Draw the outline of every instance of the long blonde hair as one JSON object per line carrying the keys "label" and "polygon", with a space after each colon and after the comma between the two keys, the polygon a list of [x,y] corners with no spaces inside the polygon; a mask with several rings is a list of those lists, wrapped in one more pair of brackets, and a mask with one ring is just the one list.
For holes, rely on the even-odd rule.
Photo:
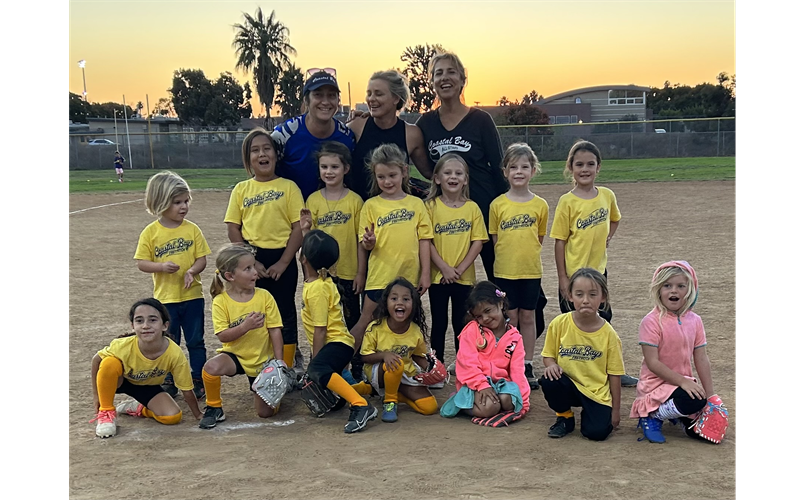
{"label": "long blonde hair", "polygon": [[653,277],[650,289],[650,294],[655,306],[659,312],[660,319],[669,312],[662,303],[660,293],[665,283],[672,278],[676,276],[684,276],[687,281],[687,292],[683,299],[683,305],[676,314],[682,316],[693,307],[697,297],[697,289],[693,277],[689,271],[680,266],[669,266],[658,269]]}
{"label": "long blonde hair", "polygon": [[254,251],[252,247],[242,243],[230,243],[219,250],[215,261],[216,269],[210,288],[210,293],[213,298],[222,293],[226,290],[227,282],[225,275],[227,272],[232,273],[236,270],[240,259],[245,256],[254,256]]}

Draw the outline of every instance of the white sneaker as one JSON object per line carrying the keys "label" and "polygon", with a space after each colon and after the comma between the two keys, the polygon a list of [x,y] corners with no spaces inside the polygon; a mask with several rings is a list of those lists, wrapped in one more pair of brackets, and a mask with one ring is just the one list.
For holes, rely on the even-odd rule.
{"label": "white sneaker", "polygon": [[96,428],[96,436],[102,438],[113,437],[116,433],[116,410],[109,410],[105,411],[99,411],[95,419],[91,420],[90,423],[97,421]]}
{"label": "white sneaker", "polygon": [[130,399],[119,403],[116,406],[116,412],[119,414],[126,414],[135,417],[143,417],[142,411],[144,407],[141,403],[134,399]]}
{"label": "white sneaker", "polygon": [[448,367],[447,369],[449,374],[451,375],[455,375],[456,371],[456,363],[454,362],[452,362]]}

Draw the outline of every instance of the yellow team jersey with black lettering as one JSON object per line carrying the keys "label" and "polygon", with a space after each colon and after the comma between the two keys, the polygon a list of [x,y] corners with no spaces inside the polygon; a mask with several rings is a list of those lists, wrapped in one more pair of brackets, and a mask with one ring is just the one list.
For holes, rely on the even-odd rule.
{"label": "yellow team jersey with black lettering", "polygon": [[583,267],[593,268],[602,273],[606,270],[607,260],[607,249],[606,242],[610,229],[610,222],[620,222],[621,216],[614,193],[609,188],[597,186],[598,194],[592,199],[583,199],[569,192],[561,196],[555,210],[550,237],[559,240],[565,240],[565,264],[567,276],[571,277],[574,272]]}
{"label": "yellow team jersey with black lettering", "polygon": [[547,233],[548,203],[536,194],[531,200],[524,202],[516,202],[509,199],[507,195],[503,194],[496,198],[490,206],[489,225],[489,235],[496,234],[494,276],[506,279],[533,279],[542,278],[543,271],[541,259],[542,245],[539,240],[539,236],[543,236]]}
{"label": "yellow team jersey with black lettering", "polygon": [[[406,332],[399,334],[390,330],[385,318],[379,323],[373,322],[368,326],[362,342],[360,354],[365,355],[388,351],[394,352],[401,357],[404,363],[404,373],[410,377],[417,375],[417,370],[412,359],[413,355],[424,356],[427,352],[427,346],[423,335],[418,325],[412,322]],[[369,379],[371,379],[371,365],[366,365],[365,370]]]}
{"label": "yellow team jersey with black lettering", "polygon": [[262,182],[251,179],[238,183],[231,193],[224,221],[240,225],[244,240],[254,246],[266,249],[285,248],[292,230],[292,224],[299,221],[301,208],[304,208],[304,201],[300,190],[293,181],[279,177],[270,181]]}
{"label": "yellow team jersey with black lettering", "polygon": [[357,235],[359,239],[363,237],[364,229],[373,224],[376,238],[375,246],[369,256],[366,290],[379,290],[385,288],[388,283],[401,276],[416,286],[420,277],[419,241],[433,239],[433,232],[429,216],[422,200],[408,194],[403,200],[385,200],[378,195],[366,201],[361,211],[361,222]]}
{"label": "yellow team jersey with black lettering", "polygon": [[360,223],[360,213],[364,202],[354,191],[349,191],[345,197],[339,200],[333,201],[326,200],[320,191],[316,191],[308,197],[306,204],[312,215],[312,228],[321,230],[332,236],[339,244],[339,258],[335,267],[335,276],[345,280],[354,280],[357,274],[357,248],[358,242],[354,234],[359,233]]}
{"label": "yellow team jersey with black lettering", "polygon": [[184,289],[184,276],[187,271],[199,257],[209,255],[211,251],[205,238],[197,225],[185,219],[177,228],[168,228],[162,225],[158,220],[151,223],[143,229],[139,237],[134,259],[162,263],[170,261],[178,265],[180,269],[173,273],[151,273],[154,285],[154,297],[164,304],[181,302],[203,298],[202,283],[199,275],[194,276],[194,281],[189,289]]}
{"label": "yellow team jersey with black lettering", "polygon": [[541,356],[553,358],[562,369],[563,373],[569,377],[580,391],[589,398],[603,405],[612,406],[612,400],[608,376],[613,375],[619,376],[625,374],[623,361],[621,340],[608,321],[596,332],[584,332],[577,327],[572,317],[573,311],[558,316],[549,324]]}
{"label": "yellow team jersey with black lettering", "polygon": [[185,391],[194,389],[188,361],[181,349],[175,342],[168,341],[169,345],[164,353],[154,360],[146,358],[139,349],[138,342],[136,335],[112,340],[108,346],[96,353],[102,358],[115,357],[123,363],[123,377],[131,383],[138,386],[161,385],[164,381],[167,374],[172,373],[174,383],[178,389]]}
{"label": "yellow team jersey with black lettering", "polygon": [[[440,257],[449,265],[454,268],[460,264],[466,256],[472,241],[488,241],[488,235],[481,211],[477,204],[469,199],[461,207],[453,208],[446,206],[439,197],[426,204],[433,228],[433,243]],[[475,265],[470,265],[460,277],[457,283],[468,285],[472,285],[476,282]],[[443,276],[441,271],[433,264],[431,270],[431,283],[439,284]]]}
{"label": "yellow team jersey with black lettering", "polygon": [[255,288],[255,295],[247,302],[238,302],[234,300],[225,292],[218,295],[213,299],[212,310],[212,316],[214,331],[216,335],[225,330],[238,326],[250,313],[254,312],[266,314],[263,327],[253,329],[235,340],[230,342],[222,342],[222,347],[215,351],[233,353],[238,359],[245,373],[249,376],[255,377],[264,364],[273,354],[273,346],[267,329],[283,327],[279,311],[274,299],[268,291],[260,288]]}

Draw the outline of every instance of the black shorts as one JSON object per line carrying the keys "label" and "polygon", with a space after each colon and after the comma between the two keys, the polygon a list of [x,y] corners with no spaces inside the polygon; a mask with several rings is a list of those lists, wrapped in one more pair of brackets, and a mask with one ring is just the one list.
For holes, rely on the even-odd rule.
{"label": "black shorts", "polygon": [[383,291],[383,288],[378,290],[365,290],[363,294],[365,300],[367,298],[376,303],[380,302]]}
{"label": "black shorts", "polygon": [[544,301],[540,301],[541,294],[543,296],[541,285],[541,279],[519,279],[515,280],[495,277],[494,283],[505,293],[508,301],[510,309],[536,310],[540,304],[543,309],[545,305]]}
{"label": "black shorts", "polygon": [[[224,354],[228,355],[232,360],[235,364],[236,368],[236,374],[234,375],[239,375],[244,374],[245,376],[245,372],[239,360],[235,354],[228,352],[221,352]],[[252,377],[247,375],[250,390],[254,391],[250,388],[257,377]]]}
{"label": "black shorts", "polygon": [[132,383],[124,378],[124,379],[121,385],[116,391],[117,394],[125,394],[131,396],[141,404],[147,407],[151,399],[160,393],[164,392],[160,385],[136,385]]}
{"label": "black shorts", "polygon": [[353,347],[341,342],[335,341],[324,345],[310,362],[308,366],[307,372],[309,376],[323,387],[327,387],[333,373],[340,375],[353,358],[354,351]]}

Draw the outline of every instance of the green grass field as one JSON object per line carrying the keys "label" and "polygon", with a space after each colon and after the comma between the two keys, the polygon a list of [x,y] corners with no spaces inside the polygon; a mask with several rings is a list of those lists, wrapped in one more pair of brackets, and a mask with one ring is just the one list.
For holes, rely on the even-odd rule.
{"label": "green grass field", "polygon": [[[623,182],[656,181],[735,180],[735,157],[702,157],[700,158],[661,158],[647,159],[605,160],[597,180],[600,184]],[[69,193],[101,192],[144,191],[148,178],[159,170],[147,169],[125,169],[124,183],[119,183],[113,169],[103,170],[69,171]],[[245,169],[183,169],[175,171],[184,178],[193,190],[204,189],[230,189],[238,182],[246,179]],[[558,161],[542,162],[542,173],[532,179],[532,184],[555,184],[568,183],[563,177],[564,162]],[[418,172],[414,171],[414,176],[422,178]]]}

